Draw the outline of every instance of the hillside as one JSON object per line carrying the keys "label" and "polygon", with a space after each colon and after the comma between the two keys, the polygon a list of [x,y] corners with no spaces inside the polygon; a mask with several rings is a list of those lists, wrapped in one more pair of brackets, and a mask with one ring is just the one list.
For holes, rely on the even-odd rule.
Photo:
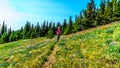
{"label": "hillside", "polygon": [[93,28],[75,33],[73,34],[61,36],[61,37],[60,41],[56,44],[55,43],[55,38],[51,39],[42,38],[32,39],[22,40],[14,42],[3,44],[0,45],[0,68],[43,68],[62,68],[78,68],[85,67],[89,68],[104,67],[102,68],[111,67],[109,68],[119,67],[120,65],[120,27],[120,23],[112,23],[110,24]]}
{"label": "hillside", "polygon": [[98,27],[95,29],[90,29],[88,33],[88,30],[85,31],[85,33],[78,32],[82,34],[79,35],[77,34],[65,39],[60,40],[60,42],[58,44],[58,49],[55,56],[55,61],[53,65],[53,67],[57,68],[61,67],[68,68],[99,68],[119,68],[120,64],[120,33],[120,23],[117,23],[117,24],[101,26],[102,27]]}

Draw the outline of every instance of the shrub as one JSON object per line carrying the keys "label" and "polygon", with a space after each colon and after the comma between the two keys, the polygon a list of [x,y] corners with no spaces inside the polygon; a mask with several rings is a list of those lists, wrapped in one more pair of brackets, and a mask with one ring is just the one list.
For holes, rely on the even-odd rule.
{"label": "shrub", "polygon": [[114,30],[115,29],[109,28],[106,30],[106,33],[113,34]]}
{"label": "shrub", "polygon": [[107,40],[106,38],[106,43],[109,44],[113,41],[111,40],[113,39],[109,38]]}
{"label": "shrub", "polygon": [[50,39],[54,37],[53,30],[51,29],[48,31],[47,38],[51,38]]}
{"label": "shrub", "polygon": [[120,41],[120,34],[119,37],[118,35],[116,39],[114,40],[119,41]]}

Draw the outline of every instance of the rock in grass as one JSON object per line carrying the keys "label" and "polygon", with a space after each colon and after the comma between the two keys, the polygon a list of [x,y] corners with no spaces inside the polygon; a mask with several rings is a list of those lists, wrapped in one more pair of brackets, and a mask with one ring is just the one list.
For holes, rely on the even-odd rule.
{"label": "rock in grass", "polygon": [[116,45],[116,41],[114,41],[109,44],[111,46],[115,46]]}

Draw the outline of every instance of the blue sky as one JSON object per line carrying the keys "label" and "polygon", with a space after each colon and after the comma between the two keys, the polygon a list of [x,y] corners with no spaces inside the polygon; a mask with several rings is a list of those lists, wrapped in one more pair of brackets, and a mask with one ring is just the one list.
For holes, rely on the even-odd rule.
{"label": "blue sky", "polygon": [[[1,25],[4,19],[5,21],[5,23],[9,26],[7,27],[12,27],[12,29],[16,29],[15,30],[20,28],[20,27],[25,25],[26,21],[28,21],[34,24],[36,24],[38,22],[42,23],[45,20],[56,22],[63,22],[64,19],[68,19],[70,15],[71,16],[73,17],[77,14],[79,14],[82,9],[86,8],[87,4],[90,1],[88,0],[0,0],[0,23]],[[100,0],[95,0],[95,4],[99,6]]]}

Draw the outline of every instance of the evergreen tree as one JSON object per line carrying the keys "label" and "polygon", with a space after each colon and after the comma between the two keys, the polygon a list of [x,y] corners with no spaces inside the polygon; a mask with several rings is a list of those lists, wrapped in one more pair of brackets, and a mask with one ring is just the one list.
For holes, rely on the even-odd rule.
{"label": "evergreen tree", "polygon": [[53,38],[54,37],[53,30],[51,28],[48,32],[47,38]]}
{"label": "evergreen tree", "polygon": [[115,15],[117,8],[117,0],[112,0],[113,12],[113,17],[115,17]]}
{"label": "evergreen tree", "polygon": [[9,42],[9,38],[12,32],[11,30],[11,26],[8,30],[8,40]]}
{"label": "evergreen tree", "polygon": [[2,35],[7,32],[7,25],[6,27],[5,22],[4,20],[1,28],[1,35]]}
{"label": "evergreen tree", "polygon": [[105,20],[106,24],[111,22],[111,21],[113,14],[113,7],[111,2],[109,1],[111,0],[107,0],[107,3],[105,8],[105,12],[104,16],[106,21]]}
{"label": "evergreen tree", "polygon": [[45,27],[45,34],[47,34],[49,30],[48,27],[48,22],[47,20]]}
{"label": "evergreen tree", "polygon": [[23,35],[24,33],[23,38],[26,39],[30,38],[30,34],[31,36],[30,31],[31,26],[30,22],[27,21],[26,26],[25,24]]}
{"label": "evergreen tree", "polygon": [[87,10],[84,12],[86,16],[85,17],[85,23],[87,24],[85,24],[87,28],[93,27],[95,22],[96,12],[96,7],[94,3],[94,0],[90,0],[90,3],[88,3]]}
{"label": "evergreen tree", "polygon": [[100,9],[97,9],[97,13],[96,17],[97,25],[102,25],[106,23],[105,20],[105,14],[104,16],[105,12],[106,2],[105,0],[101,0],[100,7]]}
{"label": "evergreen tree", "polygon": [[4,43],[8,42],[9,38],[8,40],[8,36],[6,32],[4,32],[1,37],[0,39],[0,43]]}
{"label": "evergreen tree", "polygon": [[114,15],[117,19],[118,21],[120,18],[120,0],[118,0],[116,4],[116,8],[114,12]]}
{"label": "evergreen tree", "polygon": [[9,42],[7,31],[7,24],[6,26],[5,22],[4,20],[1,28],[1,33],[0,31],[1,35],[0,43],[4,43]]}
{"label": "evergreen tree", "polygon": [[12,35],[11,34],[11,26],[8,30],[8,36]]}
{"label": "evergreen tree", "polygon": [[101,0],[100,7],[100,12],[103,16],[105,11],[106,1],[105,0]]}
{"label": "evergreen tree", "polygon": [[76,15],[75,20],[74,27],[74,31],[72,32],[76,32],[79,31],[80,27],[79,21],[80,23],[79,16]]}
{"label": "evergreen tree", "polygon": [[83,20],[82,12],[81,11],[80,16],[78,16],[76,15],[74,26],[74,32],[79,32],[77,31],[83,30],[82,20]]}
{"label": "evergreen tree", "polygon": [[32,39],[37,37],[37,33],[35,28],[33,24],[32,25],[31,30],[31,34],[30,38]]}
{"label": "evergreen tree", "polygon": [[54,22],[53,25],[53,34],[56,34],[56,27]]}
{"label": "evergreen tree", "polygon": [[11,41],[15,41],[15,37],[14,32],[13,30],[9,38],[9,41],[13,42]]}
{"label": "evergreen tree", "polygon": [[9,38],[10,43],[11,42],[14,41],[13,38],[13,34],[12,32]]}
{"label": "evergreen tree", "polygon": [[73,24],[72,17],[70,15],[69,22],[69,23],[66,30],[64,34],[68,34],[73,33]]}
{"label": "evergreen tree", "polygon": [[14,41],[20,40],[19,39],[19,34],[20,36],[19,31],[19,30],[15,31],[14,32]]}
{"label": "evergreen tree", "polygon": [[46,34],[45,30],[46,26],[45,28],[46,24],[46,21],[44,21],[42,27],[42,36],[45,36]]}
{"label": "evergreen tree", "polygon": [[52,21],[51,23],[50,21],[49,26],[48,28],[51,29],[52,27]]}
{"label": "evergreen tree", "polygon": [[52,22],[50,22],[49,26],[49,30],[47,34],[47,38],[51,38],[54,37],[53,29],[52,24]]}
{"label": "evergreen tree", "polygon": [[[36,28],[37,37],[40,37],[40,27],[39,22],[38,22],[35,28]],[[33,24],[32,27],[33,29]]]}
{"label": "evergreen tree", "polygon": [[20,32],[19,39],[23,39],[23,35],[25,34],[23,34],[24,30],[22,26],[20,30]]}
{"label": "evergreen tree", "polygon": [[62,30],[63,35],[64,34],[66,30],[67,27],[67,23],[65,18],[63,23]]}

